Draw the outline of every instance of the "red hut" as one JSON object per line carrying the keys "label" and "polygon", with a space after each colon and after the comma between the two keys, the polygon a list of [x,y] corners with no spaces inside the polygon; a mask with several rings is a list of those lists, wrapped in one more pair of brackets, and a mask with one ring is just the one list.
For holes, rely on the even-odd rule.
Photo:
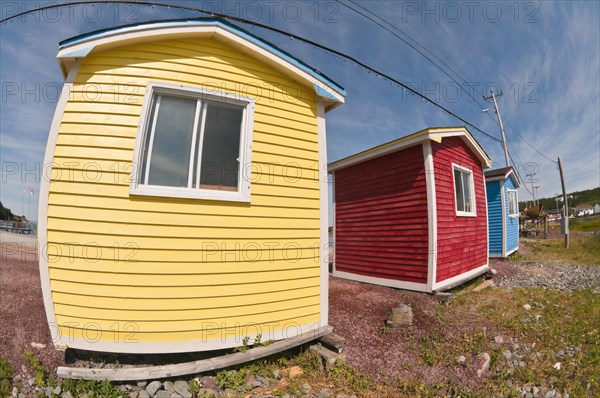
{"label": "red hut", "polygon": [[328,169],[334,180],[334,232],[335,255],[333,269],[334,276],[393,287],[428,292],[447,289],[483,273],[488,269],[488,240],[486,194],[483,169],[491,166],[491,160],[465,127],[452,127],[448,128],[430,128],[373,148],[329,164]]}

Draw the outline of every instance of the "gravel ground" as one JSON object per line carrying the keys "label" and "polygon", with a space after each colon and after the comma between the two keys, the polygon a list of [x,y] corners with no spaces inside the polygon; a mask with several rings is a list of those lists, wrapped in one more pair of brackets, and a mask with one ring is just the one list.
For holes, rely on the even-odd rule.
{"label": "gravel ground", "polygon": [[500,287],[509,289],[514,288],[550,288],[563,291],[584,290],[590,288],[596,293],[600,293],[600,266],[577,266],[566,264],[559,262],[547,262],[544,264],[539,263],[531,264],[523,264],[512,266],[519,270],[513,275],[497,278],[496,284]]}

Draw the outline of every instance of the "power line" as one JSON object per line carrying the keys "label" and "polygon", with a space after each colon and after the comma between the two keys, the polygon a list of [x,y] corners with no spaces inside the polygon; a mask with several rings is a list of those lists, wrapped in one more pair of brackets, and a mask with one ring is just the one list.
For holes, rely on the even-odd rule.
{"label": "power line", "polygon": [[[393,32],[381,24],[358,10],[339,0],[335,1],[353,11],[377,25],[396,37],[416,51],[447,76],[463,90],[473,100],[484,110],[484,107],[478,100],[443,68],[438,65],[429,57],[406,40]],[[376,13],[355,2],[354,0],[347,0],[351,3],[382,21],[414,42],[421,48],[429,53],[446,68],[451,71],[463,81],[467,80],[446,63],[412,37]],[[544,154],[527,141],[507,119],[507,122],[516,133],[533,149],[539,154],[548,160],[556,164],[557,162],[553,160]],[[500,122],[494,119],[492,115],[488,113],[488,115],[494,122],[500,126]],[[517,154],[517,150],[513,148]]]}
{"label": "power line", "polygon": [[480,133],[496,141],[501,142],[499,139],[491,135],[440,104],[428,98],[416,90],[396,79],[378,70],[351,56],[318,43],[313,41],[289,32],[257,22],[242,18],[205,10],[194,7],[182,6],[150,1],[135,1],[119,0],[117,1],[79,1],[48,5],[25,11],[0,20],[0,24],[31,13],[54,8],[66,7],[75,5],[92,4],[98,3],[103,4],[111,3],[134,4],[172,8],[202,13],[223,19],[247,24],[274,32],[291,38],[320,49],[328,53],[349,61],[374,74],[410,92],[465,124],[471,127]]}

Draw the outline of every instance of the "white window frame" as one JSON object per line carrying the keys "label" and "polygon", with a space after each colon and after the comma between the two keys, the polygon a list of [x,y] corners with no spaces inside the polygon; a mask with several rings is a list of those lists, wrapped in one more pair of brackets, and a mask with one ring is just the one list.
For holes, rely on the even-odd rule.
{"label": "white window frame", "polygon": [[[250,171],[255,99],[249,97],[197,87],[156,82],[149,82],[147,86],[136,136],[129,194],[134,195],[197,199],[245,202],[250,202],[251,184],[251,176],[247,175]],[[153,97],[157,95],[169,95],[199,100],[219,102],[225,104],[232,104],[244,107],[240,140],[240,149],[237,191],[228,191],[181,187],[173,187],[141,184],[139,180],[141,173],[140,167],[144,163],[142,158],[145,135],[149,132],[148,123],[152,123],[150,119]],[[195,163],[192,157],[191,164]]]}
{"label": "white window frame", "polygon": [[[508,209],[509,217],[518,217],[519,215],[518,195],[517,190],[513,189],[507,189],[507,205]],[[514,192],[515,204],[515,208],[516,212],[512,214],[510,207],[510,195],[513,194]]]}
{"label": "white window frame", "polygon": [[[474,179],[474,174],[472,170],[466,167],[453,163],[452,164],[452,185],[454,193],[453,197],[454,199],[454,208],[457,216],[466,217],[477,217],[476,208],[477,202],[475,194]],[[468,173],[469,177],[470,196],[472,199],[472,211],[467,212],[458,210],[457,207],[456,194],[457,196],[456,187],[454,172],[455,170],[462,171],[460,172]]]}

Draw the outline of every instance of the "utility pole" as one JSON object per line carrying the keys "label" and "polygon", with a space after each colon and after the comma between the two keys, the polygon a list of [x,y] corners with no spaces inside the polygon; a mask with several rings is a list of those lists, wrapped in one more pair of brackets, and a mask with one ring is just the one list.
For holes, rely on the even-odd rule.
{"label": "utility pole", "polygon": [[563,216],[561,224],[561,232],[565,237],[564,245],[565,243],[565,248],[569,249],[569,220],[568,201],[566,187],[563,170],[562,163],[560,157],[558,157],[558,164],[561,181],[563,197]]}
{"label": "utility pole", "polygon": [[[505,137],[505,133],[502,121],[500,112],[497,104],[496,97],[499,97],[503,95],[503,93],[495,94],[491,91],[491,95],[483,98],[488,102],[491,98],[493,101],[499,124],[501,132],[502,141],[506,163],[506,167],[509,167],[510,163],[508,154],[506,141]],[[484,112],[488,111],[487,108]]]}
{"label": "utility pole", "polygon": [[[531,173],[526,174],[526,177],[529,177],[531,184],[532,189],[531,192],[533,200],[532,202],[532,206],[534,206],[536,203],[536,199],[534,183],[534,179],[533,178],[536,174],[536,173],[532,171]],[[536,183],[538,181],[536,180],[535,180]]]}

